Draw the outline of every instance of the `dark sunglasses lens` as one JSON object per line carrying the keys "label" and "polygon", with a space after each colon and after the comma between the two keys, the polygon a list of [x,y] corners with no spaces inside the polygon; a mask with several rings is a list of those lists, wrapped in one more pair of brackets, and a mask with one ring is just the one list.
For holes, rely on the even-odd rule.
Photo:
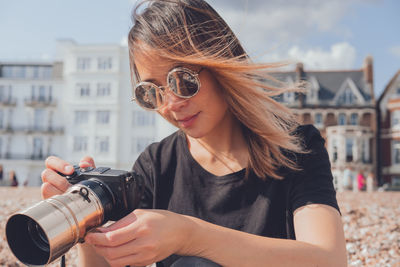
{"label": "dark sunglasses lens", "polygon": [[162,97],[160,93],[158,91],[155,86],[149,85],[140,85],[136,87],[135,92],[135,96],[138,103],[143,107],[149,109],[155,109],[159,108],[162,104]]}
{"label": "dark sunglasses lens", "polygon": [[178,70],[173,72],[168,75],[168,84],[170,88],[176,95],[184,97],[190,97],[194,95],[198,92],[199,88],[199,83],[197,77],[190,73],[186,71],[184,71]]}

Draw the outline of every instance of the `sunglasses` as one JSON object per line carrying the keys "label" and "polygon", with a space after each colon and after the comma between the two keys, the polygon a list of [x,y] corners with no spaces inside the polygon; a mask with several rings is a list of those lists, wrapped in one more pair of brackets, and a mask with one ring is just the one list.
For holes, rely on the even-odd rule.
{"label": "sunglasses", "polygon": [[202,68],[197,72],[196,72],[184,67],[176,67],[169,72],[167,76],[167,86],[158,86],[151,82],[141,82],[137,84],[134,88],[134,97],[131,99],[134,100],[142,107],[149,110],[157,110],[161,108],[165,103],[166,97],[166,89],[168,89],[176,96],[184,99],[188,99],[196,95],[199,91],[201,85],[198,77],[200,73],[204,68]]}

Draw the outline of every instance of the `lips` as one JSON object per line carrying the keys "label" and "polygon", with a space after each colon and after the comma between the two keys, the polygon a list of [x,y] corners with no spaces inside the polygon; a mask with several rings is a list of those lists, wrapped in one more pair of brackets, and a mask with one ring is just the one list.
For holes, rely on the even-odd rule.
{"label": "lips", "polygon": [[185,117],[181,119],[177,119],[178,124],[182,127],[186,128],[189,127],[194,124],[194,123],[198,116],[200,112],[194,115]]}

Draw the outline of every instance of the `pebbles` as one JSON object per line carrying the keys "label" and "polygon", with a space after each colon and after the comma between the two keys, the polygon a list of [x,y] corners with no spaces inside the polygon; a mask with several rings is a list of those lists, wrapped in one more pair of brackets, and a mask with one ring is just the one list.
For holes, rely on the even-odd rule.
{"label": "pebbles", "polygon": [[[400,267],[400,192],[379,192],[369,193],[361,192],[357,193],[349,192],[344,192],[337,195],[342,214],[343,228],[344,226],[346,241],[346,246],[348,254],[348,266]],[[10,188],[0,187],[0,266],[14,267],[19,266],[24,266],[11,253],[7,244],[4,232],[6,220],[13,213],[28,207],[41,200],[39,188]],[[77,267],[77,251],[75,246],[66,255],[66,266]],[[59,260],[47,266],[55,267],[59,265]]]}

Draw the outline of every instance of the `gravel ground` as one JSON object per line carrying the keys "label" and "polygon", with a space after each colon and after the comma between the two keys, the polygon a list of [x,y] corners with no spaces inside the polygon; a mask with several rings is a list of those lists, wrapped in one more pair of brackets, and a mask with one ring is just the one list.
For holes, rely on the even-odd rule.
{"label": "gravel ground", "polygon": [[[348,192],[344,193],[338,193],[338,200],[341,210],[347,244],[348,259],[349,266],[377,266],[400,267],[400,192],[389,192],[359,193]],[[2,187],[0,191],[0,231],[1,235],[0,242],[0,266],[23,266],[11,253],[6,242],[4,231],[6,221],[9,215],[24,208],[28,207],[40,200],[40,193],[38,188],[8,188]],[[77,253],[76,248],[72,248],[67,254],[66,261],[68,266],[76,266]],[[57,261],[49,266],[59,266],[59,262]]]}

